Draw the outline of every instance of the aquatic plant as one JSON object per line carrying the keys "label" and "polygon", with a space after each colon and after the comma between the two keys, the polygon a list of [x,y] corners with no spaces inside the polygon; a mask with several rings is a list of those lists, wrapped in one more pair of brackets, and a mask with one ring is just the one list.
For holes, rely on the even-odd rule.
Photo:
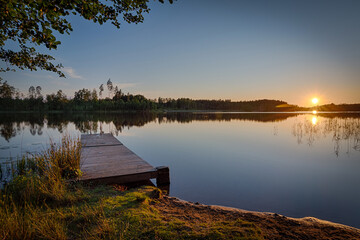
{"label": "aquatic plant", "polygon": [[306,140],[309,146],[313,145],[317,139],[319,139],[328,135],[332,136],[332,140],[334,144],[334,153],[338,156],[340,152],[340,148],[344,142],[346,149],[346,153],[349,154],[351,148],[356,151],[360,151],[360,119],[356,118],[331,118],[327,119],[323,118],[319,118],[314,116],[311,120],[305,118],[303,122],[297,122],[293,124],[292,129],[292,133],[297,139],[298,144],[301,144],[304,138]]}
{"label": "aquatic plant", "polygon": [[33,203],[37,203],[43,201],[68,201],[69,196],[65,182],[69,179],[75,179],[81,175],[80,167],[81,147],[81,143],[79,138],[72,139],[69,135],[64,135],[61,141],[61,144],[51,143],[49,148],[43,152],[31,155],[26,155],[11,164],[11,178],[10,182],[6,183],[4,191],[6,192],[7,197],[11,197],[13,201],[24,204]]}

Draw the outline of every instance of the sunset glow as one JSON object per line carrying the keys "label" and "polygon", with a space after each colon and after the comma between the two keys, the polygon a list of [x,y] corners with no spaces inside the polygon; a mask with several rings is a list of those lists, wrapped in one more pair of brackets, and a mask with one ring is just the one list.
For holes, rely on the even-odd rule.
{"label": "sunset glow", "polygon": [[313,98],[312,101],[313,104],[317,104],[319,102],[318,98]]}
{"label": "sunset glow", "polygon": [[317,114],[317,111],[315,110],[312,111],[313,114]]}

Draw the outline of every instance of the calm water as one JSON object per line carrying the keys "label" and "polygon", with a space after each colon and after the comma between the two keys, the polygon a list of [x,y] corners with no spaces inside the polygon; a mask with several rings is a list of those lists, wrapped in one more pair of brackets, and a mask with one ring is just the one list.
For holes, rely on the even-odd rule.
{"label": "calm water", "polygon": [[170,195],[194,202],[230,206],[249,210],[273,212],[294,217],[312,216],[360,228],[360,113],[291,114],[261,113],[254,114],[234,113],[171,113],[158,115],[154,114],[73,114],[68,116],[59,114],[42,115],[20,114],[15,115],[5,114],[0,115],[0,162],[5,162],[27,152],[39,151],[45,148],[50,138],[57,142],[63,134],[80,135],[81,133],[110,132],[137,154],[154,166],[166,165],[170,167],[171,176]]}

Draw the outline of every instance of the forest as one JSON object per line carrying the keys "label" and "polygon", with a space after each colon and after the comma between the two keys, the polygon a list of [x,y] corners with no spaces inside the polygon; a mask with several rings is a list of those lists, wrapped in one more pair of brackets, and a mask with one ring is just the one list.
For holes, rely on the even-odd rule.
{"label": "forest", "polygon": [[[136,94],[125,93],[117,86],[113,86],[110,78],[105,85],[101,84],[98,90],[85,88],[77,90],[72,97],[66,96],[62,89],[54,93],[43,95],[41,86],[30,86],[26,95],[14,87],[0,79],[0,111],[25,111],[38,112],[59,111],[63,112],[82,111],[139,111],[172,110],[199,110],[222,111],[264,112],[282,112],[305,111],[315,110],[322,111],[356,111],[360,110],[360,104],[342,104],[340,105],[330,104],[308,108],[291,105],[284,101],[263,99],[259,100],[249,101],[213,100],[197,100],[186,98],[177,98],[179,99],[167,98],[149,99],[142,95]],[[106,86],[107,90],[106,97],[104,91]]]}

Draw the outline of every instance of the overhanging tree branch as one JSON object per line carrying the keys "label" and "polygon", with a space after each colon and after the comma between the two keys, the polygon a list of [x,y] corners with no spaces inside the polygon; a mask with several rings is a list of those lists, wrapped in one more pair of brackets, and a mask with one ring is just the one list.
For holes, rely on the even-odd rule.
{"label": "overhanging tree branch", "polygon": [[[33,0],[20,1],[12,0],[0,0],[0,59],[5,62],[22,69],[29,69],[33,71],[38,69],[50,71],[57,73],[61,77],[66,77],[61,71],[61,64],[56,65],[50,61],[56,60],[52,56],[37,52],[35,48],[28,44],[43,45],[50,50],[55,49],[62,43],[57,40],[53,33],[54,31],[63,34],[69,34],[73,30],[71,24],[67,19],[70,14],[79,15],[85,19],[90,20],[101,25],[106,22],[110,21],[116,28],[120,28],[120,16],[126,23],[140,23],[144,21],[143,13],[147,13],[151,10],[148,5],[149,0],[112,0],[108,1],[104,0],[55,0],[51,1]],[[9,40],[17,42],[21,50],[17,51],[5,48],[5,43]],[[13,69],[9,68],[1,68],[0,71],[8,71]],[[167,0],[172,4],[174,0]],[[164,0],[158,0],[159,2],[164,3]]]}

